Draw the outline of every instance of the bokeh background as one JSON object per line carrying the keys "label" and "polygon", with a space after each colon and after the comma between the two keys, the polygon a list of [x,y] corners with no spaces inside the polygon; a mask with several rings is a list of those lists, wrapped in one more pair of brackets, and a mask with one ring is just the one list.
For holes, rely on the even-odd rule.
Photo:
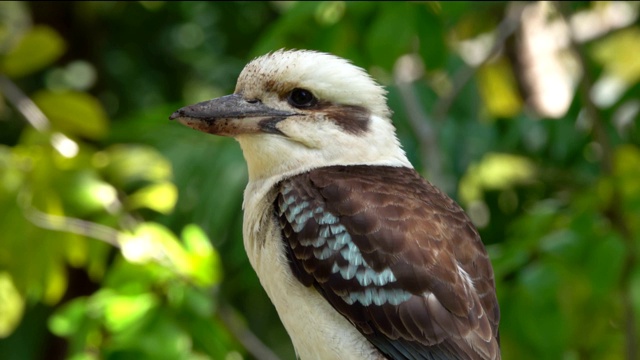
{"label": "bokeh background", "polygon": [[640,312],[640,127],[640,31],[638,2],[414,2],[410,3],[346,2],[0,2],[0,359],[295,359],[291,344],[246,258],[241,241],[241,201],[247,175],[240,149],[233,140],[206,135],[167,120],[178,107],[230,93],[243,66],[254,57],[281,48],[301,48],[332,52],[366,69],[387,88],[399,137],[416,169],[463,205],[478,227],[494,264],[502,313],[501,338],[504,359],[638,359]]}

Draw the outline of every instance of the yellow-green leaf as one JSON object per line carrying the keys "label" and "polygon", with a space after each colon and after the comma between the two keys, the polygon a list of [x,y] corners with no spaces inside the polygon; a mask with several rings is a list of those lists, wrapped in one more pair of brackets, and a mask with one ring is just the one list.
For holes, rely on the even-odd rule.
{"label": "yellow-green leaf", "polygon": [[636,27],[630,28],[616,32],[594,44],[592,53],[595,60],[604,66],[607,71],[616,76],[624,80],[626,83],[631,84],[640,80],[640,58],[637,53],[640,53],[640,28]]}
{"label": "yellow-green leaf", "polygon": [[20,77],[37,71],[51,64],[55,61],[65,52],[66,46],[63,38],[52,28],[40,25],[34,27],[22,37],[15,47],[2,58],[0,58],[0,71],[12,77]]}
{"label": "yellow-green leaf", "polygon": [[48,117],[54,127],[69,135],[77,135],[92,139],[97,139],[106,135],[108,128],[108,119],[105,111],[101,104],[96,98],[89,94],[81,92],[54,92],[44,90],[36,93],[33,97],[33,100]]}
{"label": "yellow-green leaf", "polygon": [[513,185],[531,181],[535,173],[535,167],[528,158],[509,154],[493,153],[489,153],[484,156],[480,163],[472,165],[460,181],[459,191],[461,199],[464,203],[468,204],[475,200],[479,200],[482,196],[484,189],[501,190],[509,189]]}
{"label": "yellow-green leaf", "polygon": [[145,263],[151,261],[156,261],[164,265],[177,270],[182,273],[189,267],[188,262],[188,258],[186,252],[178,240],[170,230],[160,224],[151,222],[139,224],[133,234],[120,239],[123,254],[128,261],[136,263]]}
{"label": "yellow-green leaf", "polygon": [[105,324],[111,331],[118,332],[126,329],[137,323],[151,310],[158,304],[158,300],[153,294],[147,293],[148,294],[126,295],[117,295],[112,297],[106,305],[105,312]]}
{"label": "yellow-green leaf", "polygon": [[24,309],[24,300],[14,285],[11,275],[6,272],[0,272],[0,338],[3,338],[11,334],[20,322]]}
{"label": "yellow-green leaf", "polygon": [[489,113],[494,117],[512,117],[518,114],[522,107],[522,100],[518,94],[516,82],[507,62],[503,59],[495,62],[487,64],[481,67],[478,72],[478,83],[480,92]]}
{"label": "yellow-green leaf", "polygon": [[167,214],[171,212],[176,204],[178,193],[176,186],[170,182],[164,182],[147,186],[134,193],[129,199],[129,205],[130,209],[145,208],[151,209],[164,214]]}
{"label": "yellow-green leaf", "polygon": [[638,179],[640,176],[640,148],[633,145],[628,144],[618,147],[615,151],[613,165],[614,174],[617,181],[614,186],[617,186],[620,190],[625,201],[626,202],[640,202],[640,183]]}
{"label": "yellow-green leaf", "polygon": [[49,267],[46,282],[45,289],[42,300],[44,304],[53,305],[59,302],[67,288],[67,284],[68,280],[65,268],[61,264],[57,264]]}
{"label": "yellow-green leaf", "polygon": [[198,226],[194,224],[189,224],[183,229],[182,236],[189,258],[189,277],[193,279],[199,286],[210,286],[218,283],[222,277],[222,267],[219,255],[213,247],[209,239],[203,230]]}
{"label": "yellow-green leaf", "polygon": [[139,186],[141,182],[162,182],[168,180],[172,174],[171,163],[156,150],[150,147],[141,145],[115,145],[96,155],[97,157],[102,158],[99,162],[104,164],[104,169],[105,177],[112,183],[121,188],[129,188]]}

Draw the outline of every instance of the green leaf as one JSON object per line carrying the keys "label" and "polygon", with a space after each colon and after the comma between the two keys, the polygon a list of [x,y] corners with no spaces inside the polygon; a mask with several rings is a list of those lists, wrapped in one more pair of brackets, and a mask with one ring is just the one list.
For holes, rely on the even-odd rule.
{"label": "green leaf", "polygon": [[128,340],[133,342],[142,349],[149,359],[186,359],[191,350],[192,342],[187,333],[172,319],[165,313],[157,313],[154,320],[145,330],[145,336],[140,336],[138,332],[136,338]]}
{"label": "green leaf", "polygon": [[548,263],[538,262],[523,269],[520,276],[520,287],[516,297],[511,300],[521,305],[515,313],[517,318],[512,319],[521,325],[520,329],[531,344],[537,346],[539,351],[549,354],[557,353],[561,349],[567,337],[567,325],[563,315],[559,308],[557,299],[560,286],[560,282],[558,268]]}
{"label": "green leaf", "polygon": [[2,58],[0,58],[0,71],[11,77],[18,77],[30,74],[52,64],[55,61],[66,51],[66,45],[64,39],[53,29],[46,26],[39,25],[33,27],[30,31],[25,34],[15,47]]}
{"label": "green leaf", "polygon": [[53,92],[45,90],[41,90],[33,96],[33,100],[48,117],[54,127],[60,130],[66,134],[81,136],[91,139],[97,139],[101,138],[107,134],[108,126],[108,118],[101,104],[96,98],[89,94],[80,92]]}
{"label": "green leaf", "polygon": [[295,35],[300,36],[298,29],[304,26],[315,26],[314,16],[321,3],[300,1],[293,3],[289,9],[280,17],[279,21],[273,23],[273,25],[262,33],[258,41],[254,44],[252,52],[253,56],[259,56],[271,51],[286,47],[291,47],[293,41],[289,39]]}
{"label": "green leaf", "polygon": [[424,62],[427,69],[431,70],[443,67],[447,58],[447,47],[445,41],[444,25],[441,17],[437,15],[426,6],[417,6],[415,10],[418,12],[417,33],[420,40],[419,48],[419,52]]}
{"label": "green leaf", "polygon": [[0,338],[3,338],[11,334],[18,325],[22,317],[24,309],[24,300],[14,285],[11,275],[6,272],[0,272]]}
{"label": "green leaf", "polygon": [[618,182],[614,185],[618,187],[626,201],[640,198],[640,183],[638,179],[640,176],[640,148],[634,145],[626,144],[615,149],[613,163],[613,171],[617,181]]}
{"label": "green leaf", "polygon": [[622,272],[626,250],[623,244],[623,240],[613,234],[598,240],[592,247],[588,258],[585,259],[587,267],[587,274],[589,275],[594,295],[601,296],[605,296],[611,294],[616,288],[620,281],[620,276]]}
{"label": "green leaf", "polygon": [[376,64],[381,66],[388,70],[391,70],[396,60],[401,56],[411,51],[411,40],[416,34],[415,22],[417,7],[422,5],[404,2],[395,2],[393,3],[384,3],[380,4],[379,14],[375,19],[365,39],[366,48],[371,58],[374,59]]}
{"label": "green leaf", "polygon": [[86,319],[87,305],[87,299],[83,297],[77,298],[58,309],[49,319],[48,324],[49,328],[53,334],[63,337],[70,336],[78,332],[83,323]]}

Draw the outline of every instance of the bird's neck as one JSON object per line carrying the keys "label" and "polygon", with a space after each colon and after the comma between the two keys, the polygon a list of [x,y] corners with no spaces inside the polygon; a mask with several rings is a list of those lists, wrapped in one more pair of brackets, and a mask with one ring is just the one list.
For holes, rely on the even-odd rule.
{"label": "bird's neck", "polygon": [[395,130],[389,120],[373,117],[372,132],[360,138],[350,137],[328,139],[329,144],[315,147],[306,145],[284,136],[269,134],[249,134],[236,137],[242,148],[248,167],[249,182],[276,182],[282,179],[317,168],[338,165],[371,165],[412,167],[395,135]]}

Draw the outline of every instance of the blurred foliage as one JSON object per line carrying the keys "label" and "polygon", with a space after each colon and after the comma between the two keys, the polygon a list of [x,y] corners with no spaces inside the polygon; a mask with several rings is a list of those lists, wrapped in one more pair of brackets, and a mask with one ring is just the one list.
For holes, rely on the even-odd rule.
{"label": "blurred foliage", "polygon": [[[640,315],[640,267],[637,260],[640,231],[640,128],[640,42],[637,3],[573,2],[569,3],[471,2],[382,3],[372,2],[32,2],[1,2],[0,7],[0,344],[1,359],[213,359],[274,358],[267,349],[256,345],[253,333],[281,358],[294,359],[290,342],[247,260],[241,240],[242,195],[247,175],[241,152],[233,141],[202,134],[165,120],[181,106],[232,92],[238,72],[251,58],[279,48],[303,48],[331,52],[365,68],[388,89],[398,134],[413,164],[429,178],[448,180],[439,184],[463,205],[479,228],[494,263],[502,313],[501,336],[504,359],[631,359],[638,354]],[[443,161],[442,168],[431,168],[422,151],[426,148]],[[422,137],[414,119],[427,122],[436,137]],[[567,102],[551,112],[541,104],[549,99]],[[413,96],[419,99],[422,116],[406,100]],[[531,34],[552,34],[535,42]]]}

